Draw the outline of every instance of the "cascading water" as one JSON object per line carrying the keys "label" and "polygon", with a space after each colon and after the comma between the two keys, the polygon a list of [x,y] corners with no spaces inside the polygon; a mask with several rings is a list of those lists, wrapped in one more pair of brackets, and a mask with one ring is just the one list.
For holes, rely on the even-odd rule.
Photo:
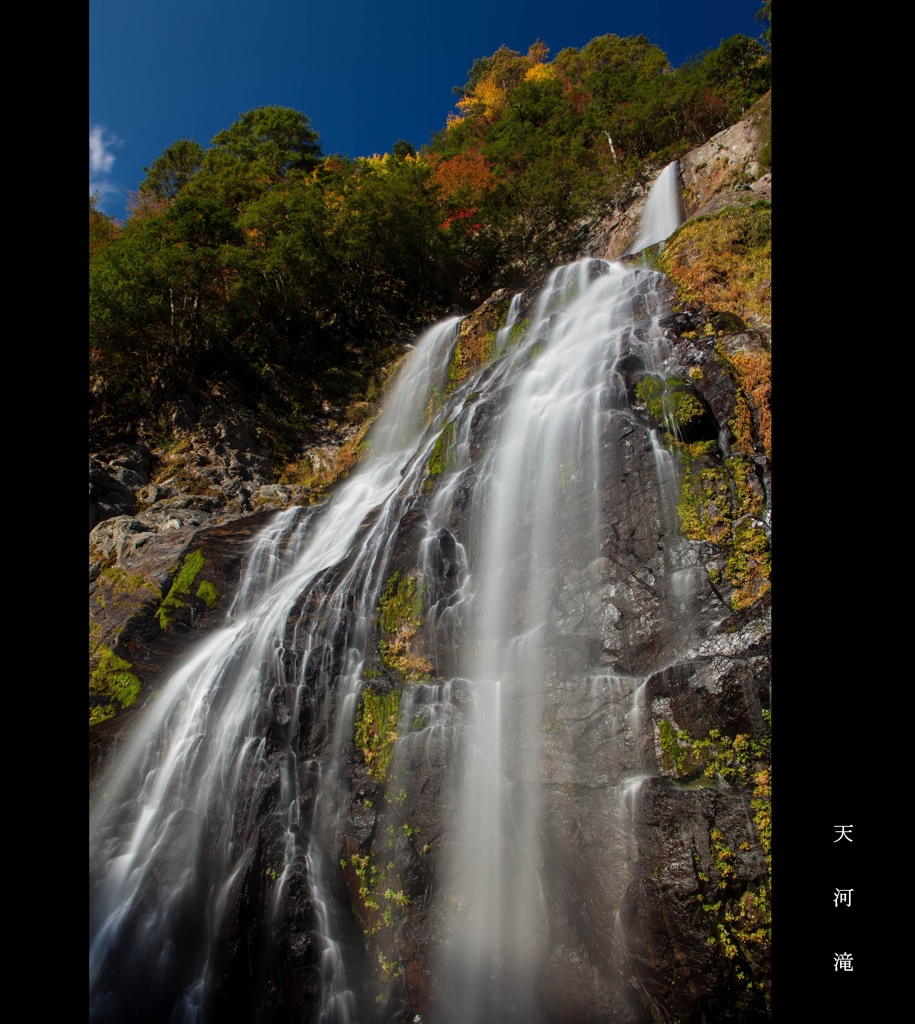
{"label": "cascading water", "polygon": [[[264,854],[253,843],[266,815],[281,838],[282,857],[265,868],[275,886],[261,908],[264,915],[297,918],[302,935],[317,934],[303,967],[320,975],[321,1000],[316,1019],[334,1024],[350,1021],[355,1000],[336,952],[321,855],[312,847],[316,823],[305,814],[311,790],[321,790],[322,765],[310,757],[300,725],[307,718],[313,731],[334,732],[332,774],[346,733],[341,712],[334,727],[331,696],[309,693],[308,677],[320,674],[334,631],[349,623],[351,655],[334,668],[335,698],[343,709],[359,685],[357,651],[363,597],[371,601],[371,573],[363,559],[380,556],[388,534],[383,513],[365,535],[356,536],[374,510],[391,502],[406,464],[416,455],[428,392],[440,381],[455,332],[455,320],[431,330],[418,345],[372,438],[373,455],[338,495],[319,510],[291,509],[278,517],[256,542],[226,627],[208,639],[173,677],[114,767],[96,790],[92,806],[90,1004],[93,1020],[200,1021],[208,981],[212,981],[220,931],[228,930],[239,888],[249,886],[253,862]],[[348,558],[351,568],[329,585],[324,575]],[[308,617],[288,631],[303,599],[308,601]]]}
{"label": "cascading water", "polygon": [[[439,1024],[562,1020],[557,963],[576,965],[585,948],[605,1005],[616,1006],[606,987],[627,942],[619,911],[634,857],[632,827],[643,780],[652,773],[641,722],[645,678],[686,648],[692,638],[691,599],[700,578],[678,536],[670,459],[631,404],[634,379],[658,373],[666,348],[661,322],[670,310],[663,277],[650,270],[587,259],[554,272],[535,301],[512,300],[486,366],[460,381],[458,320],[435,327],[417,344],[370,436],[369,453],[358,470],[320,507],[281,512],[257,538],[225,626],[200,644],[149,706],[129,745],[94,789],[92,801],[90,1015],[94,1022],[320,1021],[326,1024],[388,1020],[412,998]],[[583,905],[577,889],[587,873],[601,878],[601,897]]]}
{"label": "cascading water", "polygon": [[[452,1024],[480,1024],[492,1020],[537,1022],[554,1019],[543,1005],[536,981],[549,955],[551,925],[544,874],[546,854],[543,841],[547,789],[563,785],[562,768],[551,762],[562,726],[565,687],[579,686],[574,704],[596,717],[612,706],[613,730],[625,739],[616,747],[617,775],[604,781],[590,765],[591,784],[609,783],[603,813],[618,817],[615,875],[621,892],[626,877],[625,792],[641,769],[626,724],[640,680],[592,671],[591,637],[599,635],[602,610],[581,588],[581,580],[600,575],[602,561],[610,555],[610,538],[602,535],[604,492],[615,469],[608,461],[611,434],[628,428],[631,417],[620,361],[636,359],[650,373],[664,352],[659,319],[669,312],[657,274],[586,261],[554,272],[538,300],[522,340],[508,356],[505,372],[488,386],[510,392],[494,430],[497,439],[476,470],[474,530],[480,544],[467,581],[469,642],[461,659],[472,710],[462,752],[464,763],[458,829],[461,837],[446,865],[445,884],[454,907],[454,946],[440,968],[447,979],[442,1020]],[[557,655],[571,637],[575,669],[557,672]]]}
{"label": "cascading water", "polygon": [[648,247],[664,241],[683,223],[683,217],[679,183],[680,166],[679,161],[675,160],[663,168],[650,191],[641,220],[638,235],[625,252],[630,255],[638,253]]}

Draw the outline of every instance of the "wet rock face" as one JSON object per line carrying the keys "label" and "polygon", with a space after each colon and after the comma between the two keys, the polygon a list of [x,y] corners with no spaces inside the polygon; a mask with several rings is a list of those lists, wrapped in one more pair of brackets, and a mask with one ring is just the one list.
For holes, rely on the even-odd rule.
{"label": "wet rock face", "polygon": [[[90,671],[98,664],[98,650],[108,648],[125,661],[139,681],[137,701],[111,718],[90,726],[90,780],[146,701],[194,641],[219,624],[234,594],[245,554],[253,536],[276,513],[264,512],[208,528],[182,527],[158,533],[131,516],[118,516],[102,522],[89,534],[93,559],[90,563]],[[196,553],[203,561],[192,586],[169,611],[165,627],[156,615],[187,557]],[[204,579],[212,588],[208,602],[197,594]]]}

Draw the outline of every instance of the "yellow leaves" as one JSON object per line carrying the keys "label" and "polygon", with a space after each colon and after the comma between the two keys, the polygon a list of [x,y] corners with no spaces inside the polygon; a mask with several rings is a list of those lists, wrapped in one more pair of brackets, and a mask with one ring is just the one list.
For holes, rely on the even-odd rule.
{"label": "yellow leaves", "polygon": [[479,83],[475,92],[475,101],[482,105],[484,113],[487,118],[493,118],[505,106],[508,90],[499,86],[492,78],[484,77]]}
{"label": "yellow leaves", "polygon": [[554,66],[546,64],[536,64],[529,69],[525,74],[524,78],[528,81],[541,82],[556,79],[558,74]]}
{"label": "yellow leaves", "polygon": [[752,435],[753,415],[749,406],[750,402],[754,408],[759,427],[759,433],[767,454],[771,458],[771,355],[767,350],[740,350],[729,356],[738,373],[742,387],[735,416],[735,434],[745,450],[752,451]]}
{"label": "yellow leaves", "polygon": [[496,83],[490,75],[486,75],[481,78],[473,92],[466,95],[459,100],[456,105],[466,115],[476,115],[481,116],[487,120],[494,120],[498,114],[505,106],[508,93],[508,89],[502,87]]}
{"label": "yellow leaves", "polygon": [[495,121],[506,106],[509,94],[521,81],[546,81],[558,77],[556,69],[546,63],[550,50],[539,38],[529,49],[527,55],[522,57],[519,53],[503,46],[485,62],[489,67],[476,81],[473,87],[456,104],[463,116],[449,115],[447,126],[449,128],[471,116],[490,122]]}
{"label": "yellow leaves", "polygon": [[361,157],[356,159],[356,163],[361,170],[376,173],[387,174],[394,170],[400,161],[418,168],[427,165],[428,161],[419,154],[407,154],[396,159],[389,153],[383,154],[374,154],[370,157]]}

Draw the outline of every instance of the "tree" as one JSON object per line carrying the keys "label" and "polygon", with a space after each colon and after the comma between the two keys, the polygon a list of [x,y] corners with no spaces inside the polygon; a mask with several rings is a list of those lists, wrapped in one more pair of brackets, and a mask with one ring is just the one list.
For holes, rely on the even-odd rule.
{"label": "tree", "polygon": [[767,48],[771,50],[771,34],[772,30],[771,25],[771,0],[767,0],[764,5],[755,15],[756,20],[761,22],[765,21],[768,27],[762,32],[761,37]]}
{"label": "tree", "polygon": [[245,114],[229,128],[217,134],[212,141],[212,147],[207,151],[195,185],[238,213],[267,190],[290,178],[299,177],[310,171],[318,164],[321,154],[318,135],[307,116],[290,108],[271,106],[254,109]]}
{"label": "tree", "polygon": [[293,109],[275,106],[256,108],[246,113],[228,129],[217,134],[211,142],[215,148],[208,156],[245,162],[251,165],[268,181],[277,181],[293,171],[309,171],[316,165],[321,155],[318,133],[312,128],[309,117]]}
{"label": "tree", "polygon": [[106,245],[117,237],[118,231],[118,226],[115,219],[103,213],[98,207],[100,199],[99,193],[97,192],[89,196],[89,261]]}
{"label": "tree", "polygon": [[152,196],[155,200],[169,202],[173,201],[181,190],[200,167],[204,154],[203,148],[195,141],[182,138],[173,143],[152,163],[151,167],[142,167],[148,175],[140,185],[139,191],[141,197]]}
{"label": "tree", "polygon": [[704,56],[700,69],[711,86],[731,104],[733,114],[739,114],[759,98],[771,85],[771,57],[757,40],[743,35],[736,35],[721,42],[720,46]]}
{"label": "tree", "polygon": [[407,156],[416,157],[416,150],[413,144],[400,138],[395,144],[392,150],[392,156],[399,158],[403,158]]}

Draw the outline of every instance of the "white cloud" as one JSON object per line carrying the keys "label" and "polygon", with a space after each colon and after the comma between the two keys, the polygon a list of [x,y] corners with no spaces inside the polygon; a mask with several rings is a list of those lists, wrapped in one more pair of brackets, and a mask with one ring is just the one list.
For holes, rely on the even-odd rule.
{"label": "white cloud", "polygon": [[123,141],[100,125],[92,125],[89,132],[89,195],[98,192],[101,196],[110,195],[118,191],[118,186],[109,179],[116,159],[114,149],[123,145]]}

